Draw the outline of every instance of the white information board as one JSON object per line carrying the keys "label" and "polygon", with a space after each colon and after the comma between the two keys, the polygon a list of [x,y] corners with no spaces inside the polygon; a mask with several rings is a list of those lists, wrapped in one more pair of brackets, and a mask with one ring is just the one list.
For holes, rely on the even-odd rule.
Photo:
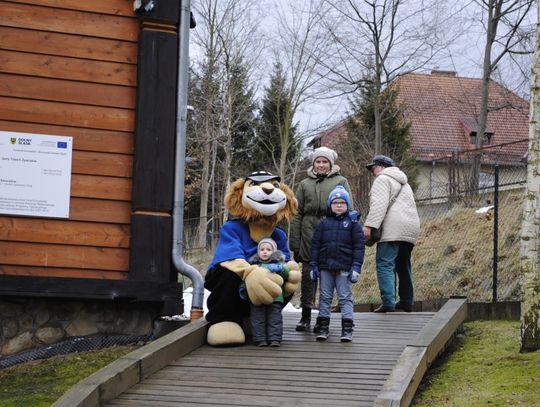
{"label": "white information board", "polygon": [[72,154],[72,137],[0,131],[0,214],[6,214],[42,217],[69,218]]}

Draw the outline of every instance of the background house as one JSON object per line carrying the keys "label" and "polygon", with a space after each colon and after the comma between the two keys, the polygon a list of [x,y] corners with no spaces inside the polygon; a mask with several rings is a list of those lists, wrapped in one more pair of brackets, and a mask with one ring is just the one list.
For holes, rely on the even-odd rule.
{"label": "background house", "polygon": [[[406,120],[410,122],[411,149],[419,165],[417,199],[424,199],[445,196],[463,189],[463,183],[467,177],[476,143],[481,97],[481,79],[460,77],[450,71],[432,71],[431,74],[409,74],[401,77],[393,84],[399,89],[398,102],[402,107]],[[528,146],[528,119],[529,103],[495,81],[491,81],[488,106],[489,110],[486,131],[481,150],[481,172],[479,182],[480,188],[492,185],[493,167],[497,163],[500,168],[500,184],[507,184],[517,179],[525,179],[526,163],[524,159]]]}
{"label": "background house", "polygon": [[[455,72],[434,70],[429,74],[408,74],[402,76],[392,84],[398,89],[397,103],[402,110],[406,122],[410,122],[411,151],[418,165],[416,198],[428,202],[440,202],[462,194],[471,170],[470,166],[475,153],[481,97],[481,79],[460,77]],[[500,183],[508,189],[519,185],[514,181],[526,179],[526,154],[528,146],[528,102],[495,81],[491,81],[488,107],[489,111],[486,130],[481,150],[481,170],[478,187],[483,191],[489,191],[493,183],[494,165],[500,165]],[[310,144],[314,148],[324,145],[340,151],[340,138],[345,137],[346,131],[345,122],[340,122],[315,137]],[[358,188],[359,196],[366,192],[365,174],[349,174]],[[360,179],[357,183],[355,177]]]}

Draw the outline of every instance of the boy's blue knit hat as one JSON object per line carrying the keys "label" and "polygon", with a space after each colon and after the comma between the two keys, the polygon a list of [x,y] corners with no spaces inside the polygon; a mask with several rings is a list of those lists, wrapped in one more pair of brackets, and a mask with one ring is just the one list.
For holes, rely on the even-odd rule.
{"label": "boy's blue knit hat", "polygon": [[341,199],[345,200],[348,209],[350,210],[352,205],[351,204],[350,196],[346,190],[342,185],[338,185],[333,189],[329,195],[329,197],[327,203],[328,208],[330,208],[332,202],[336,199]]}

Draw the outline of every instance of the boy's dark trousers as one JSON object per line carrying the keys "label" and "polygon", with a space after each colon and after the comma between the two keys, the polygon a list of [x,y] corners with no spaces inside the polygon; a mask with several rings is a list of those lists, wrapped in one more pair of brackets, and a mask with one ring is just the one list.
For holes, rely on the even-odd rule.
{"label": "boy's dark trousers", "polygon": [[282,312],[283,304],[279,302],[275,302],[269,305],[251,305],[251,309],[250,316],[252,328],[253,342],[263,342],[282,341],[283,325]]}

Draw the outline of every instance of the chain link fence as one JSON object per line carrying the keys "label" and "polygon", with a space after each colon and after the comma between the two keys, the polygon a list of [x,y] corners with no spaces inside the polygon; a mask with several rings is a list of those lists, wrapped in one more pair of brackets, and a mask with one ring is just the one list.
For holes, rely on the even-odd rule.
{"label": "chain link fence", "polygon": [[[473,302],[521,300],[520,271],[519,238],[526,181],[526,163],[527,139],[517,142],[447,155],[442,155],[420,165],[415,193],[417,206],[421,220],[421,235],[413,251],[413,277],[416,300],[434,300],[451,296],[465,296]],[[184,224],[186,252],[186,259],[204,273],[211,258],[218,231],[208,227],[205,243],[196,238],[199,219],[186,219]],[[366,255],[360,282],[354,286],[355,303],[379,303],[380,299],[375,270],[375,247],[366,248]],[[368,211],[368,196],[371,179],[367,172],[349,179],[356,207],[360,210],[364,218]]]}
{"label": "chain link fence", "polygon": [[[453,296],[464,296],[474,302],[520,300],[520,271],[519,238],[526,181],[526,163],[527,139],[514,143],[456,153],[435,158],[421,166],[417,179],[418,185],[415,194],[418,211],[421,219],[421,235],[413,251],[413,275],[416,300],[431,300]],[[355,287],[355,302],[360,303],[380,302],[380,298],[375,273],[375,248],[367,248],[361,283]],[[367,208],[367,198],[358,196],[359,205]],[[356,181],[353,188],[364,185],[365,181]]]}

